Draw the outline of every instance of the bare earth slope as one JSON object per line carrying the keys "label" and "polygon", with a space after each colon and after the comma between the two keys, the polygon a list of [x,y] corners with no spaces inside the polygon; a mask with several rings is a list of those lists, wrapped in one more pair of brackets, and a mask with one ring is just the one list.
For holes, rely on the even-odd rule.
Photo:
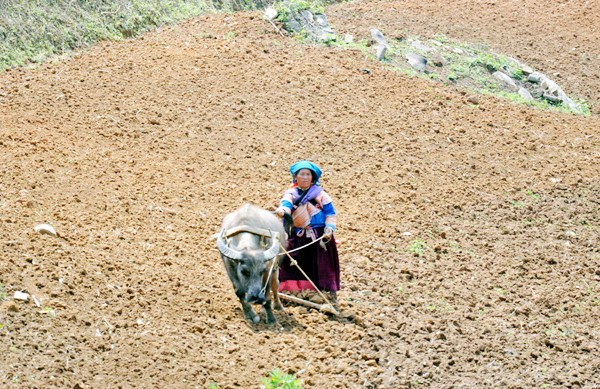
{"label": "bare earth slope", "polygon": [[[304,45],[278,35],[257,13],[207,16],[124,43],[104,43],[63,63],[0,74],[0,280],[8,297],[0,306],[0,385],[11,387],[186,387],[257,388],[262,377],[275,368],[298,375],[306,388],[499,387],[600,387],[600,246],[600,119],[535,110],[487,97],[474,107],[461,92],[391,72],[355,51]],[[323,185],[334,197],[339,217],[338,239],[342,263],[341,318],[293,305],[277,315],[281,326],[247,325],[210,237],[217,231],[224,215],[248,200],[272,210],[289,182],[288,164],[305,157],[324,167]],[[518,9],[512,4],[462,2],[423,4],[419,2],[350,3],[329,9],[333,28],[366,35],[369,27],[423,32],[440,30],[451,37],[484,41],[547,72],[561,72],[563,89],[598,102],[598,30],[600,14],[590,2],[555,4],[525,0]],[[594,54],[585,68],[577,56],[569,55],[574,43]],[[61,238],[36,234],[33,229],[38,223],[52,223]],[[42,303],[12,301],[17,289],[33,294]],[[560,14],[560,34],[549,31],[547,22]],[[524,43],[524,35],[538,46],[532,53]],[[423,255],[412,253],[421,243]],[[576,76],[572,83],[563,67]],[[372,68],[370,76],[357,69]]]}

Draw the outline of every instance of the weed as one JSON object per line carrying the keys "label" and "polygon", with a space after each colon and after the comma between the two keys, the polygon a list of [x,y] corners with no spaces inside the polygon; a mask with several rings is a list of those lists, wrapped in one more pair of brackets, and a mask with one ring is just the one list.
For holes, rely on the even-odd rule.
{"label": "weed", "polygon": [[282,1],[277,3],[275,7],[277,11],[278,15],[276,18],[276,20],[281,22],[287,24],[292,14],[297,13],[304,10],[308,10],[313,14],[321,14],[325,13],[323,4],[317,0],[293,0],[285,2]]}
{"label": "weed", "polygon": [[56,311],[50,307],[44,307],[41,313],[47,314],[49,317],[54,318],[56,317]]}
{"label": "weed", "polygon": [[452,82],[453,82],[459,79],[460,78],[457,73],[451,72],[449,74],[448,72],[447,79]]}
{"label": "weed", "polygon": [[520,69],[516,69],[512,72],[512,76],[514,79],[521,80],[523,79],[524,75],[523,71]]}
{"label": "weed", "polygon": [[522,201],[510,201],[511,206],[521,209],[519,208],[523,208],[524,204]]}
{"label": "weed", "polygon": [[426,247],[426,242],[420,239],[414,239],[408,247],[408,251],[416,256],[422,256]]}
{"label": "weed", "polygon": [[534,190],[528,189],[526,191],[526,195],[533,199],[534,200],[538,200],[540,199],[540,195],[532,191]]}
{"label": "weed", "polygon": [[275,369],[269,373],[269,378],[263,378],[261,387],[265,389],[302,389],[301,382],[291,374],[286,374],[282,373],[279,369]]}
{"label": "weed", "polygon": [[226,40],[231,40],[235,38],[236,37],[236,33],[233,31],[231,31],[226,34],[225,34],[223,38]]}
{"label": "weed", "polygon": [[482,52],[472,61],[472,66],[482,66],[486,68],[489,72],[493,72],[497,71],[506,66],[507,62],[508,62],[506,58],[502,56],[498,56],[488,52]]}
{"label": "weed", "polygon": [[[135,36],[162,25],[174,23],[183,19],[209,12],[215,5],[209,6],[206,2],[198,0],[191,1],[183,0],[158,0],[72,1],[68,0],[40,1],[15,0],[2,2],[0,9],[0,35],[3,43],[0,47],[0,69],[24,65],[33,62],[40,62],[54,55],[60,55],[102,40],[121,40]],[[259,7],[249,2],[234,0],[224,0],[218,3],[223,8]]]}
{"label": "weed", "polygon": [[451,312],[453,309],[451,305],[449,303],[442,299],[442,300],[435,302],[429,303],[426,307],[426,309],[433,312],[437,312],[444,313]]}
{"label": "weed", "polygon": [[506,291],[501,288],[497,287],[499,288],[495,288],[496,293],[500,296],[506,296]]}
{"label": "weed", "polygon": [[220,389],[218,384],[214,383],[209,383],[208,388],[209,389]]}

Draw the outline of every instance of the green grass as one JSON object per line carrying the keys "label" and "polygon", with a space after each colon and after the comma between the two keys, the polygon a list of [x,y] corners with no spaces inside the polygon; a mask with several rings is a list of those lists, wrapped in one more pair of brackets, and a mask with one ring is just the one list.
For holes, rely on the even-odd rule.
{"label": "green grass", "polygon": [[302,389],[301,383],[294,375],[282,373],[279,369],[274,369],[276,370],[271,371],[268,378],[263,378],[262,383],[262,388],[267,389]]}
{"label": "green grass", "polygon": [[426,247],[426,242],[420,239],[414,239],[408,247],[408,251],[416,256],[422,256]]}
{"label": "green grass", "polygon": [[313,14],[325,14],[324,6],[325,2],[318,0],[290,0],[287,2],[280,1],[275,3],[275,8],[278,13],[277,20],[285,24],[288,22],[290,17],[292,13],[297,13],[304,10],[309,10]]}
{"label": "green grass", "polygon": [[263,4],[262,0],[96,0],[89,1],[78,0],[0,0],[0,69],[22,66],[43,61],[52,56],[61,55],[103,40],[121,40],[139,35],[156,27],[173,23],[202,14],[219,10],[229,11],[262,8]]}

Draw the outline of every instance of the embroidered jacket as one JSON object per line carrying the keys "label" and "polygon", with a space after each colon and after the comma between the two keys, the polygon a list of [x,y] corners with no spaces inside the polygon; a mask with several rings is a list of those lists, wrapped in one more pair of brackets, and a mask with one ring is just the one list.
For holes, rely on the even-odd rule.
{"label": "embroidered jacket", "polygon": [[285,192],[281,200],[280,205],[286,212],[291,213],[294,219],[294,224],[297,229],[304,229],[322,227],[331,227],[335,232],[336,228],[336,214],[331,197],[320,187],[313,185],[308,190],[307,194],[298,187],[292,187]]}

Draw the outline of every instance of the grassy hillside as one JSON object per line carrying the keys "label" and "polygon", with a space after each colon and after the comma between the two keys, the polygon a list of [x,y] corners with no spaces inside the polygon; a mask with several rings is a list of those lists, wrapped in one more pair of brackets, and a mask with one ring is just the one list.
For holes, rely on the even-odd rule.
{"label": "grassy hillside", "polygon": [[119,40],[137,35],[161,25],[169,24],[204,13],[219,10],[226,11],[262,7],[262,0],[114,0],[75,1],[71,0],[0,0],[0,69],[25,65],[32,62],[40,62],[53,55],[59,55],[101,40]]}

